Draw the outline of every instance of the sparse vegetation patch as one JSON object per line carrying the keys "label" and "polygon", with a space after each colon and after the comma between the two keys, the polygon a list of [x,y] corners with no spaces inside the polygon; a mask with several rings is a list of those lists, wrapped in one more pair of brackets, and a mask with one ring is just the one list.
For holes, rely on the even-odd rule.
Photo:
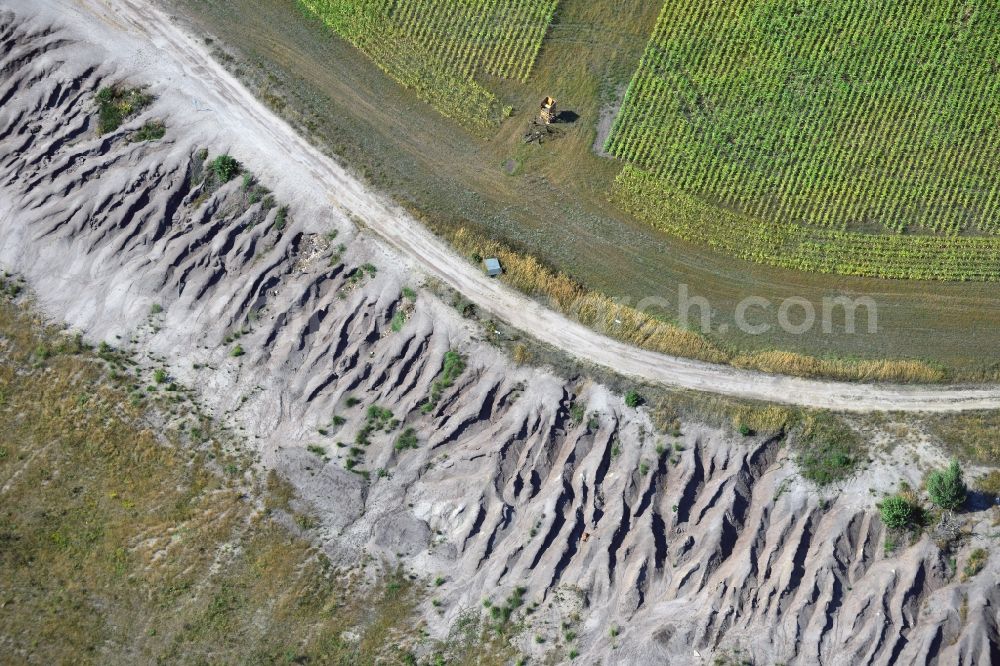
{"label": "sparse vegetation patch", "polygon": [[465,360],[457,351],[449,350],[445,354],[441,373],[431,386],[431,392],[420,409],[425,413],[430,413],[438,403],[442,394],[446,389],[450,388],[465,369]]}
{"label": "sparse vegetation patch", "polygon": [[115,131],[126,121],[152,102],[153,97],[139,88],[131,88],[121,85],[112,85],[100,89],[96,96],[98,107],[98,132],[103,135]]}
{"label": "sparse vegetation patch", "polygon": [[831,414],[821,413],[805,417],[796,439],[797,459],[802,475],[806,478],[820,485],[825,485],[845,478],[853,474],[859,464],[867,455],[867,450],[858,434],[846,422]]}

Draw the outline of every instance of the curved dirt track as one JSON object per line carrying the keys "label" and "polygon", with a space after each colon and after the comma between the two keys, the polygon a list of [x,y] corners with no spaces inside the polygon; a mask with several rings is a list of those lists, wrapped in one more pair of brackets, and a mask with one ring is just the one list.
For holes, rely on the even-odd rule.
{"label": "curved dirt track", "polygon": [[203,43],[186,33],[152,3],[130,0],[76,0],[80,11],[97,15],[101,20],[131,37],[145,40],[155,48],[159,68],[168,62],[183,73],[184,80],[173,82],[178,88],[198,97],[192,103],[197,112],[212,112],[253,139],[254,147],[278,165],[276,176],[287,181],[303,195],[315,199],[320,192],[330,193],[331,205],[345,209],[424,272],[435,277],[462,294],[486,312],[579,359],[643,381],[749,399],[847,411],[908,411],[951,412],[1000,408],[1000,387],[931,387],[857,384],[768,375],[650,352],[607,338],[486,277],[410,216],[368,189],[332,160],[298,136],[290,126],[271,112],[210,56]]}

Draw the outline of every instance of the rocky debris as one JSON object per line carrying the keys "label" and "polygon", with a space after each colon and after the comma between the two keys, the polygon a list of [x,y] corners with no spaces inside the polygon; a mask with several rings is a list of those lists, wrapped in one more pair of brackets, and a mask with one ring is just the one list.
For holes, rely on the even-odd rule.
{"label": "rocky debris", "polygon": [[[515,366],[494,348],[475,340],[475,327],[425,289],[405,294],[418,280],[329,206],[291,200],[286,224],[276,224],[279,209],[252,198],[240,177],[215,188],[205,176],[205,146],[220,151],[230,144],[226,129],[210,116],[189,117],[176,90],[155,87],[156,102],[112,133],[98,136],[93,96],[100,87],[138,76],[92,45],[76,42],[66,31],[4,13],[0,17],[0,262],[27,277],[46,311],[98,339],[115,340],[169,359],[172,376],[200,389],[217,413],[247,428],[265,466],[283,471],[323,522],[319,537],[334,560],[374,555],[441,581],[426,620],[440,636],[463,614],[489,600],[497,617],[529,618],[516,644],[526,653],[568,656],[570,648],[590,663],[699,663],[737,651],[763,663],[989,663],[998,661],[998,558],[991,558],[982,572],[963,583],[929,535],[886,555],[884,532],[863,479],[826,494],[800,481],[778,438],[747,437],[689,422],[676,436],[656,432],[645,411],[633,409],[601,386],[563,380],[543,370]],[[130,133],[150,118],[165,119],[163,140],[132,142]],[[465,364],[452,382],[440,382],[449,352],[458,352]],[[141,329],[152,303],[163,309],[154,330]]]}

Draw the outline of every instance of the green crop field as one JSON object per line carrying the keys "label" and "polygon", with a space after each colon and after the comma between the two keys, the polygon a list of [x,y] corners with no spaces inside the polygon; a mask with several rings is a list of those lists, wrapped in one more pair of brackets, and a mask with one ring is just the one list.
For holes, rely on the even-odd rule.
{"label": "green crop field", "polygon": [[521,81],[528,77],[559,0],[298,0],[301,6],[360,49],[394,79],[412,89],[441,112],[465,124],[482,128],[495,126],[507,112],[480,80],[484,75]]}
{"label": "green crop field", "polygon": [[[634,213],[660,227],[757,261],[809,270],[874,276],[950,279],[999,279],[1000,221],[1000,53],[1000,5],[951,1],[733,2],[698,3],[682,0],[665,3],[642,61],[632,80],[605,149],[632,165],[617,179],[615,198]],[[686,202],[679,212],[670,207],[677,199]]]}

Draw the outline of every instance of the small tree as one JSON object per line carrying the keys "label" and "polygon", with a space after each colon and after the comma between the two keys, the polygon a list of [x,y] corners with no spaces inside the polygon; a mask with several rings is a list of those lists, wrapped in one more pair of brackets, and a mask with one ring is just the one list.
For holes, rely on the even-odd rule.
{"label": "small tree", "polygon": [[879,507],[881,517],[884,524],[891,529],[901,529],[910,525],[913,520],[914,509],[911,503],[905,498],[899,495],[894,495],[885,499]]}
{"label": "small tree", "polygon": [[965,503],[968,490],[963,478],[962,472],[957,460],[952,460],[947,469],[932,472],[927,479],[927,490],[934,504],[946,510],[957,510]]}

